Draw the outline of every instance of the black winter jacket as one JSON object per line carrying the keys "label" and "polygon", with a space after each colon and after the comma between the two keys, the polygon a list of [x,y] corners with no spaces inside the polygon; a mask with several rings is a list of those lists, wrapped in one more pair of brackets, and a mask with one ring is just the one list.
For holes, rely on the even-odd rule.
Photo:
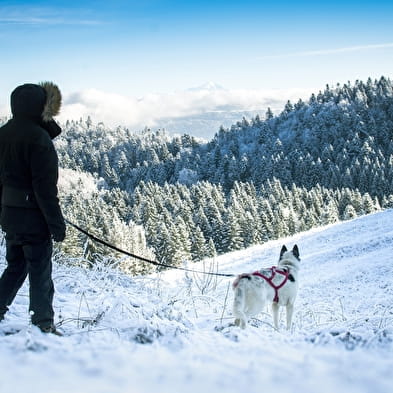
{"label": "black winter jacket", "polygon": [[63,240],[65,235],[65,225],[57,195],[58,165],[58,158],[51,138],[62,131],[53,120],[44,123],[41,117],[46,100],[46,94],[44,89],[38,85],[27,84],[19,87],[12,93],[11,102],[13,117],[7,124],[0,128],[0,177],[1,205],[0,223],[4,231],[8,234],[30,234],[46,236],[52,235],[55,240]]}

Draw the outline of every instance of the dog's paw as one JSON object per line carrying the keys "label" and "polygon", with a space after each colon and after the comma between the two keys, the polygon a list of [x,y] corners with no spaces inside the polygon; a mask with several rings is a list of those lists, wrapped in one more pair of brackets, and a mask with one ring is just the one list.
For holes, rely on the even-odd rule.
{"label": "dog's paw", "polygon": [[[236,342],[240,341],[239,340],[238,334],[235,333],[233,328],[238,328],[237,327],[234,322],[226,324],[225,325],[217,326],[213,329],[217,332],[220,333],[226,338],[232,341]],[[236,332],[237,329],[235,329]]]}
{"label": "dog's paw", "polygon": [[223,332],[223,331],[232,327],[236,326],[235,323],[228,323],[226,324],[213,327],[215,328],[213,329],[217,332]]}

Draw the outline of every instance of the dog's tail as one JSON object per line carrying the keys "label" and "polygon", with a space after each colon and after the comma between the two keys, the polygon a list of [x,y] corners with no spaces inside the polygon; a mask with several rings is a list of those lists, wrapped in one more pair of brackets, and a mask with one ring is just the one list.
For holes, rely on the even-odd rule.
{"label": "dog's tail", "polygon": [[241,279],[246,278],[251,279],[251,274],[247,273],[243,273],[243,274],[238,275],[236,279],[235,280],[232,285],[233,285],[233,289],[235,289],[238,285]]}

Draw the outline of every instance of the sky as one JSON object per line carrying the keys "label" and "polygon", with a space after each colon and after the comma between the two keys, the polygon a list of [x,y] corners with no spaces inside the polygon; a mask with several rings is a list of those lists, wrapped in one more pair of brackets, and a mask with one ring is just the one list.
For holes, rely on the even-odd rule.
{"label": "sky", "polygon": [[0,47],[1,51],[0,74],[0,116],[9,114],[9,94],[19,84],[51,80],[58,84],[64,95],[64,105],[60,119],[85,117],[90,114],[93,120],[139,128],[144,123],[154,123],[158,118],[185,116],[205,111],[261,109],[265,112],[270,101],[280,105],[288,99],[306,98],[328,85],[341,84],[358,79],[393,77],[393,3],[389,1],[336,1],[322,2],[302,0],[288,1],[216,0],[191,2],[170,0],[121,1],[73,1],[0,1]]}

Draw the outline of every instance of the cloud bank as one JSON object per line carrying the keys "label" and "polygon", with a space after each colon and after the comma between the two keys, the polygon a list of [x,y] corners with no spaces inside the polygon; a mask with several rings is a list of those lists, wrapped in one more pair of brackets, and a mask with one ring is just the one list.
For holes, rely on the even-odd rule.
{"label": "cloud bank", "polygon": [[326,49],[310,51],[295,52],[291,53],[286,53],[274,55],[268,55],[259,57],[259,60],[274,59],[278,59],[294,57],[302,57],[319,56],[339,54],[354,52],[365,51],[380,49],[388,49],[393,48],[393,43],[382,43],[384,44],[362,45],[330,49]]}
{"label": "cloud bank", "polygon": [[33,25],[95,25],[102,24],[102,22],[94,19],[82,18],[78,13],[66,8],[43,7],[26,5],[4,6],[0,6],[0,24]]}
{"label": "cloud bank", "polygon": [[307,99],[313,91],[309,89],[267,90],[225,89],[214,84],[210,83],[200,87],[166,94],[148,94],[139,98],[110,93],[94,89],[89,89],[76,92],[64,97],[62,113],[59,117],[60,121],[86,119],[89,115],[94,123],[102,122],[111,127],[120,125],[139,130],[145,127],[160,127],[160,122],[164,119],[171,119],[182,118],[210,112],[252,111],[260,110],[263,115],[269,106],[274,111],[281,110],[288,99],[295,103],[299,98]]}

